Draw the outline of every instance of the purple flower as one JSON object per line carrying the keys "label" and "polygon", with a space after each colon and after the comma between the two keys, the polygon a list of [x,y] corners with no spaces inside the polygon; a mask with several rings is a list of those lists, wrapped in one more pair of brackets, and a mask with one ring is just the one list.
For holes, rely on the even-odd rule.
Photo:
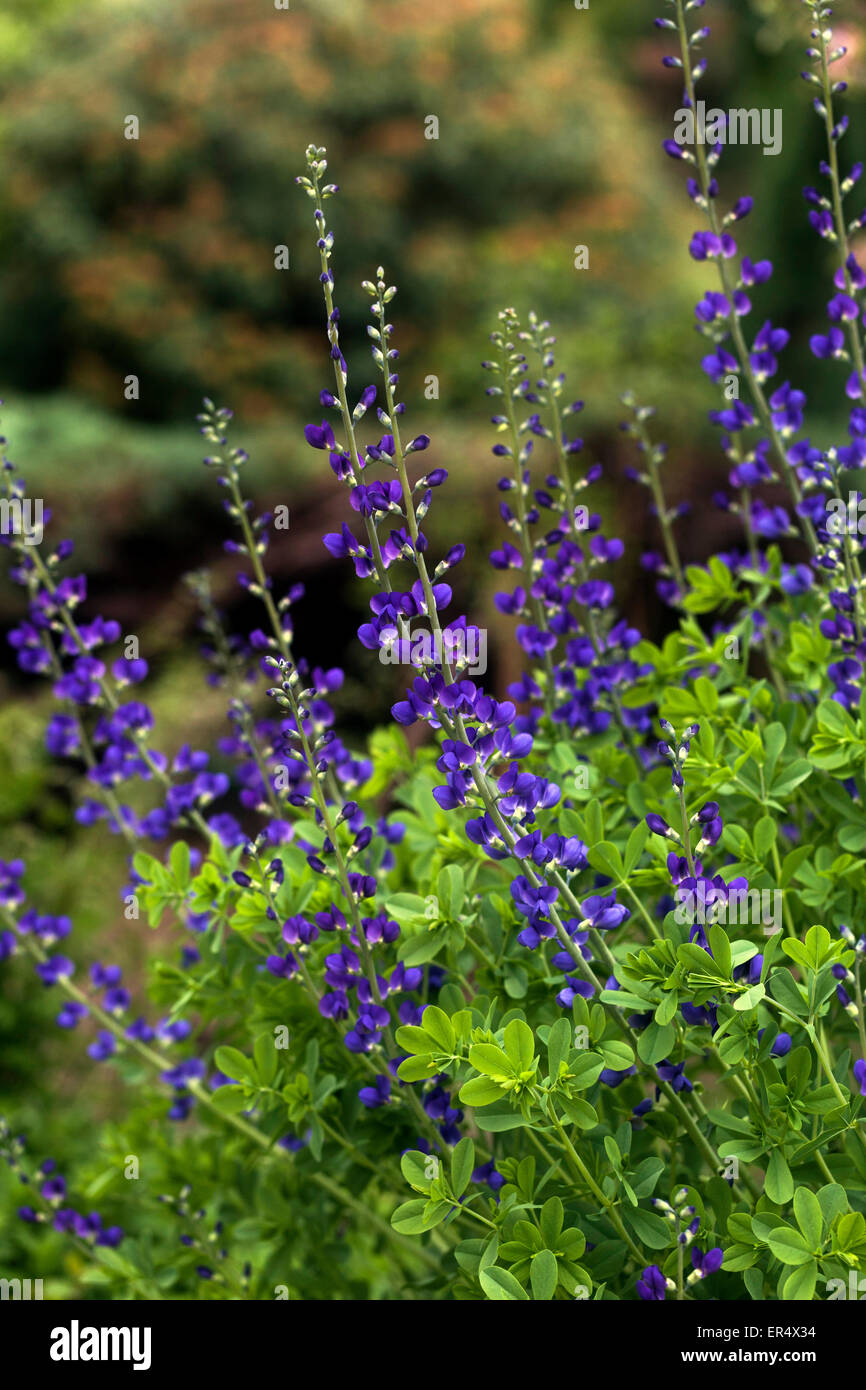
{"label": "purple flower", "polygon": [[75,967],[73,962],[65,956],[57,955],[49,958],[44,963],[40,962],[35,967],[36,971],[46,986],[54,985],[58,980],[71,976],[74,972]]}
{"label": "purple flower", "polygon": [[724,1256],[724,1252],[721,1247],[714,1247],[703,1254],[698,1247],[693,1247],[691,1255],[694,1268],[693,1273],[688,1276],[688,1282],[704,1278],[721,1268]]}
{"label": "purple flower", "polygon": [[660,1268],[656,1265],[651,1265],[644,1270],[636,1285],[639,1298],[645,1301],[664,1301],[666,1296],[667,1282]]}
{"label": "purple flower", "polygon": [[113,1034],[106,1030],[100,1030],[97,1036],[97,1040],[87,1048],[88,1055],[94,1060],[99,1061],[106,1060],[116,1052],[116,1040]]}
{"label": "purple flower", "polygon": [[336,450],[336,443],[332,428],[327,421],[322,421],[321,426],[307,425],[304,430],[305,440],[314,448],[321,450]]}
{"label": "purple flower", "polygon": [[707,231],[698,231],[693,235],[689,247],[690,254],[695,260],[718,259],[727,259],[736,254],[736,242],[729,234],[718,234]]}
{"label": "purple flower", "polygon": [[581,906],[584,915],[579,925],[581,930],[610,930],[619,926],[631,916],[630,910],[616,901],[616,889],[607,896],[594,895],[582,901]]}
{"label": "purple flower", "polygon": [[88,1009],[84,1004],[73,1000],[68,1000],[62,1005],[61,1010],[56,1019],[57,1024],[66,1029],[74,1029],[81,1020],[88,1016]]}
{"label": "purple flower", "polygon": [[690,1092],[693,1088],[692,1084],[684,1074],[685,1061],[675,1064],[665,1060],[657,1066],[658,1075],[662,1081],[671,1084],[675,1092],[685,1090]]}
{"label": "purple flower", "polygon": [[372,1085],[361,1088],[358,1093],[359,1098],[364,1106],[369,1109],[375,1109],[387,1104],[390,1096],[391,1084],[390,1077],[383,1075],[378,1075]]}
{"label": "purple flower", "polygon": [[268,971],[275,976],[285,979],[290,979],[299,969],[298,963],[290,951],[283,956],[277,955],[268,956],[265,963]]}
{"label": "purple flower", "polygon": [[473,1170],[471,1182],[478,1183],[486,1183],[494,1192],[498,1192],[505,1183],[506,1178],[495,1169],[495,1161],[492,1157],[488,1162]]}
{"label": "purple flower", "polygon": [[173,1068],[161,1073],[161,1080],[175,1087],[184,1087],[189,1080],[197,1080],[203,1078],[205,1074],[205,1067],[201,1059],[193,1057],[182,1061]]}
{"label": "purple flower", "polygon": [[843,330],[832,325],[827,335],[813,335],[810,339],[810,346],[814,355],[819,359],[836,358],[843,356],[845,340]]}

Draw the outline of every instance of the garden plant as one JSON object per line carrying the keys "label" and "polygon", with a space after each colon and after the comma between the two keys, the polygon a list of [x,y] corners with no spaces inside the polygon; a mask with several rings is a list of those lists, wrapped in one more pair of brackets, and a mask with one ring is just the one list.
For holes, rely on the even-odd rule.
{"label": "garden plant", "polygon": [[206,400],[199,421],[240,584],[260,614],[252,632],[227,631],[204,573],[190,579],[201,608],[205,678],[224,692],[228,723],[217,748],[164,751],[145,697],[149,663],[133,638],[94,611],[69,543],[38,517],[16,463],[3,460],[3,539],[26,609],[10,638],[22,670],[50,683],[58,705],[45,734],[48,754],[81,769],[77,821],[126,842],[130,871],[117,916],[149,939],[149,968],[136,980],[79,950],[69,917],[46,915],[25,862],[0,862],[1,971],[33,971],[57,999],[56,1025],[100,1067],[115,1068],[128,1089],[124,1117],[97,1136],[108,1174],[96,1189],[5,1117],[0,1149],[21,1184],[20,1218],[36,1231],[50,1224],[100,1273],[94,1287],[107,1299],[790,1301],[856,1297],[866,1260],[866,1025],[863,1002],[866,805],[866,610],[859,470],[866,462],[865,271],[851,246],[866,218],[852,203],[863,166],[847,167],[831,13],[820,0],[803,5],[808,90],[827,148],[802,212],[815,231],[815,283],[826,289],[826,329],[810,340],[818,373],[836,373],[850,425],[837,447],[818,447],[806,432],[806,393],[783,375],[787,330],[765,318],[760,299],[774,268],[747,239],[751,198],[723,185],[732,114],[695,122],[705,64],[704,0],[670,0],[656,24],[669,39],[675,136],[663,151],[683,165],[695,220],[689,252],[707,273],[695,319],[708,405],[730,473],[717,505],[737,517],[740,545],[692,566],[679,559],[683,508],[666,500],[667,455],[649,405],[622,395],[632,484],[645,489],[659,539],[641,565],[665,606],[666,633],[653,642],[618,614],[614,578],[627,541],[608,536],[592,496],[602,472],[577,435],[583,405],[564,376],[550,323],[527,307],[502,309],[478,381],[492,406],[502,522],[497,609],[511,619],[524,673],[504,690],[486,688],[486,632],[454,607],[450,575],[464,557],[457,516],[451,548],[431,554],[424,523],[468,458],[437,458],[435,441],[414,431],[400,382],[396,290],[381,266],[368,279],[370,379],[349,380],[338,306],[339,202],[324,148],[309,147],[297,191],[313,215],[302,271],[321,282],[325,384],[305,436],[345,498],[345,521],[323,544],[353,569],[370,605],[358,637],[367,659],[405,673],[405,692],[365,749],[346,746],[331,705],[343,671],[308,667],[293,638],[299,587],[281,593],[267,573],[272,516],[255,506],[255,474],[229,409]]}

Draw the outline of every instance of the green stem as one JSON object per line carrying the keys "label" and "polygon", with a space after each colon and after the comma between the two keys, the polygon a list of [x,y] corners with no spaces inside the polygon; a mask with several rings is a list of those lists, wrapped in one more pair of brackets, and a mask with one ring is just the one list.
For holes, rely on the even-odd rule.
{"label": "green stem", "polygon": [[608,1198],[597,1184],[572,1144],[557,1114],[551,1098],[547,1097],[547,1111],[560,1137],[567,1156],[578,1175],[604,1210],[640,1267],[644,1262],[644,1254],[636,1244],[627,1230],[612,1199]]}

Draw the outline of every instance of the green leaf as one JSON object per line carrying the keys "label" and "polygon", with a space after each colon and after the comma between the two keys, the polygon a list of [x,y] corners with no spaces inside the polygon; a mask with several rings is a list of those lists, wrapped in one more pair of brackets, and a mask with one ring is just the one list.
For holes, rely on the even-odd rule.
{"label": "green leaf", "polygon": [[866,827],[845,825],[838,830],[838,840],[842,848],[854,854],[861,854],[866,847]]}
{"label": "green leaf", "polygon": [[471,1138],[467,1136],[460,1140],[451,1155],[451,1178],[453,1194],[458,1197],[462,1196],[469,1184],[472,1172],[475,1166],[475,1157],[474,1144]]}
{"label": "green leaf", "polygon": [[598,1045],[598,1050],[604,1060],[605,1066],[618,1071],[626,1070],[634,1064],[635,1059],[633,1050],[629,1044],[616,1040],[612,1041],[606,1040]]}
{"label": "green leaf", "polygon": [[816,1251],[820,1249],[822,1236],[823,1222],[823,1216],[821,1207],[817,1197],[808,1189],[804,1187],[798,1187],[794,1195],[793,1204],[795,1217],[803,1235],[812,1250]]}
{"label": "green leaf", "polygon": [[[573,1090],[584,1090],[595,1084],[605,1065],[605,1061],[595,1052],[583,1052],[569,1062],[569,1087]],[[622,1070],[628,1069],[619,1063],[615,1069]]]}
{"label": "green leaf", "polygon": [[514,1276],[509,1272],[498,1266],[492,1266],[480,1271],[479,1277],[482,1289],[490,1300],[497,1301],[529,1301],[529,1296]]}
{"label": "green leaf", "polygon": [[505,991],[511,999],[521,999],[525,997],[528,991],[529,981],[529,975],[524,967],[507,961],[503,967]]}
{"label": "green leaf", "polygon": [[761,1268],[747,1270],[743,1274],[743,1280],[750,1297],[754,1301],[763,1301],[763,1273]]}
{"label": "green leaf", "polygon": [[814,768],[807,758],[798,758],[787,764],[779,773],[778,777],[769,789],[769,793],[774,800],[780,800],[789,796],[794,789],[813,775]]}
{"label": "green leaf", "polygon": [[419,924],[430,920],[428,916],[426,899],[417,894],[407,893],[399,893],[391,896],[385,905],[389,915],[395,918],[402,924]]}
{"label": "green leaf", "polygon": [[428,1054],[406,1058],[398,1068],[397,1074],[400,1080],[410,1082],[428,1079],[439,1071],[438,1063]]}
{"label": "green leaf", "polygon": [[858,1211],[840,1216],[834,1229],[834,1248],[852,1255],[861,1255],[866,1252],[863,1247],[866,1243],[866,1222],[862,1213]]}
{"label": "green leaf", "polygon": [[772,816],[764,815],[756,823],[753,835],[753,842],[757,860],[762,863],[766,860],[776,840],[776,823]]}
{"label": "green leaf", "polygon": [[415,1055],[428,1055],[438,1051],[430,1033],[417,1025],[402,1025],[396,1031],[395,1037],[398,1044],[405,1051]]}
{"label": "green leaf", "polygon": [[528,1025],[520,1019],[514,1019],[504,1029],[504,1049],[516,1072],[520,1073],[532,1069],[535,1054],[534,1035]]}
{"label": "green leaf", "polygon": [[669,1223],[662,1218],[639,1207],[630,1207],[623,1207],[623,1217],[626,1223],[631,1226],[641,1243],[653,1249],[666,1249],[671,1242],[671,1229]]}
{"label": "green leaf", "polygon": [[218,1087],[212,1093],[212,1101],[223,1114],[236,1114],[250,1107],[251,1103],[249,1097],[244,1095],[243,1089],[239,1085],[230,1084]]}
{"label": "green leaf", "polygon": [[550,1028],[547,1040],[548,1062],[548,1074],[554,1082],[559,1076],[560,1063],[566,1059],[570,1049],[572,1033],[569,1020],[565,1018],[559,1018]]}
{"label": "green leaf", "polygon": [[499,1246],[499,1234],[495,1230],[484,1245],[479,1264],[479,1270],[492,1266],[495,1262],[498,1256]]}
{"label": "green leaf", "polygon": [[498,1083],[486,1076],[482,1076],[470,1079],[464,1083],[459,1092],[459,1098],[463,1103],[474,1107],[483,1106],[494,1103],[503,1099],[503,1089]]}
{"label": "green leaf", "polygon": [[235,1080],[246,1081],[256,1081],[255,1069],[251,1061],[236,1048],[228,1046],[220,1046],[215,1051],[214,1058],[217,1068],[225,1075]]}
{"label": "green leaf", "polygon": [[693,690],[700,707],[708,716],[716,713],[719,703],[719,695],[711,680],[705,676],[700,676],[694,681]]}
{"label": "green leaf", "polygon": [[481,1256],[485,1246],[485,1241],[480,1238],[476,1238],[463,1241],[454,1248],[454,1257],[459,1267],[472,1275],[476,1274],[478,1270]]}
{"label": "green leaf", "polygon": [[455,864],[449,864],[440,871],[437,882],[437,892],[440,904],[444,904],[450,917],[454,920],[459,920],[465,907],[466,895],[464,874],[462,868]]}
{"label": "green leaf", "polygon": [[791,1201],[794,1191],[794,1185],[791,1173],[784,1155],[780,1149],[775,1149],[771,1154],[765,1179],[765,1191],[770,1200],[777,1205],[784,1205]]}
{"label": "green leaf", "polygon": [[755,1008],[764,999],[766,992],[764,984],[759,982],[740,994],[733,1003],[733,1007],[736,1011],[745,1012]]}
{"label": "green leaf", "polygon": [[[780,885],[783,889],[787,886],[800,866],[812,853],[812,845],[800,845],[785,856],[782,862],[782,871]],[[811,767],[807,764],[810,772]]]}
{"label": "green leaf", "polygon": [[632,1175],[632,1183],[635,1194],[640,1198],[651,1196],[665,1167],[663,1160],[654,1156],[649,1156],[640,1162]]}
{"label": "green leaf", "polygon": [[814,963],[817,970],[824,962],[825,957],[832,954],[830,932],[822,925],[813,925],[806,934],[805,945]]}
{"label": "green leaf", "polygon": [[401,1170],[409,1185],[415,1190],[428,1194],[435,1177],[428,1176],[430,1157],[420,1151],[410,1150],[403,1154],[400,1161]]}
{"label": "green leaf", "polygon": [[737,1116],[728,1111],[719,1109],[712,1109],[707,1112],[708,1117],[715,1126],[723,1128],[732,1132],[748,1136],[753,1135],[754,1131],[749,1123],[745,1118]]}
{"label": "green leaf", "polygon": [[817,1197],[825,1223],[829,1227],[837,1217],[847,1212],[848,1208],[848,1202],[845,1190],[841,1185],[834,1183],[829,1183],[818,1190]]}
{"label": "green leaf", "polygon": [[782,943],[782,950],[804,970],[808,970],[811,966],[810,958],[805,946],[800,941],[790,938],[786,938]]}
{"label": "green leaf", "polygon": [[625,876],[623,862],[618,848],[612,843],[607,841],[601,841],[588,851],[588,859],[591,866],[601,873],[618,883],[622,881]]}
{"label": "green leaf", "polygon": [[[818,971],[824,963],[836,956],[836,952],[831,942],[830,934],[823,925],[813,925],[807,933],[803,943],[787,937],[782,943],[782,950],[804,968],[814,972]],[[841,871],[838,859],[833,867],[836,872]]]}
{"label": "green leaf", "polygon": [[574,1097],[560,1096],[559,1104],[572,1123],[583,1129],[594,1129],[599,1122],[597,1113],[593,1106],[584,1100]]}
{"label": "green leaf", "polygon": [[278,1072],[278,1057],[273,1034],[262,1034],[256,1040],[254,1046],[254,1056],[258,1078],[262,1085],[271,1086]]}
{"label": "green leaf", "polygon": [[173,845],[170,855],[170,864],[172,875],[178,888],[185,893],[189,886],[190,880],[190,849],[186,841],[180,840]]}
{"label": "green leaf", "polygon": [[548,1301],[552,1299],[556,1290],[558,1279],[558,1267],[555,1255],[548,1249],[543,1249],[534,1256],[531,1263],[530,1276],[533,1298],[538,1301]]}
{"label": "green leaf", "polygon": [[600,804],[597,799],[593,799],[587,804],[585,812],[585,833],[582,838],[591,846],[596,844],[603,839],[603,817]]}
{"label": "green leaf", "polygon": [[740,1272],[754,1265],[758,1257],[758,1252],[755,1248],[742,1244],[735,1244],[726,1250],[723,1261],[723,1268],[728,1271],[735,1272]]}
{"label": "green leaf", "polygon": [[636,866],[643,854],[649,834],[649,830],[645,820],[640,820],[631,833],[626,846],[624,861],[624,876],[628,877]]}
{"label": "green leaf", "polygon": [[815,1259],[811,1259],[793,1270],[787,1277],[782,1287],[782,1300],[811,1301],[814,1294],[818,1272],[818,1265]]}
{"label": "green leaf", "polygon": [[482,1132],[491,1133],[503,1132],[525,1126],[531,1123],[520,1111],[496,1112],[481,1111],[476,1111],[475,1120],[478,1127]]}
{"label": "green leaf", "polygon": [[669,1023],[661,1027],[658,1022],[652,1021],[646,1028],[641,1031],[637,1047],[639,1057],[648,1065],[656,1065],[669,1055],[676,1038],[676,1028]]}
{"label": "green leaf", "polygon": [[853,735],[855,725],[836,700],[825,700],[820,703],[816,712],[819,727],[846,738]]}
{"label": "green leaf", "polygon": [[788,969],[780,966],[770,974],[768,983],[770,992],[774,999],[792,1012],[801,1017],[808,1017],[809,1011],[809,1006]]}
{"label": "green leaf", "polygon": [[777,721],[768,725],[764,732],[764,767],[765,777],[768,782],[772,782],[779,757],[786,743],[786,732],[784,726]]}
{"label": "green leaf", "polygon": [[452,1204],[446,1201],[437,1203],[432,1212],[428,1212],[428,1203],[423,1197],[406,1202],[398,1207],[391,1217],[391,1226],[400,1233],[408,1235],[419,1234],[431,1229],[444,1220]]}
{"label": "green leaf", "polygon": [[418,966],[433,960],[448,942],[449,927],[441,927],[431,931],[421,931],[412,936],[405,936],[401,941],[397,951],[398,959],[408,967]]}
{"label": "green leaf", "polygon": [[[816,1114],[826,1114],[839,1108],[839,1102],[833,1087],[827,1084],[819,1087],[815,1087],[804,1096],[801,1102],[802,1107],[809,1113]],[[841,1090],[844,1096],[846,1088],[841,1086]]]}
{"label": "green leaf", "polygon": [[763,1211],[758,1213],[751,1218],[751,1226],[755,1238],[759,1243],[767,1244],[770,1236],[778,1229],[793,1229],[781,1217],[769,1211]]}
{"label": "green leaf", "polygon": [[547,1245],[551,1248],[555,1247],[562,1230],[564,1215],[563,1203],[559,1197],[553,1196],[544,1203],[540,1215],[540,1225],[542,1234]]}
{"label": "green leaf", "polygon": [[514,1070],[509,1058],[506,1054],[498,1045],[490,1043],[478,1043],[469,1048],[469,1062],[475,1070],[493,1078],[505,1080],[512,1078]]}
{"label": "green leaf", "polygon": [[453,1027],[449,1018],[443,1010],[432,1004],[425,1008],[422,1016],[421,1025],[424,1032],[428,1033],[443,1052],[453,1053],[456,1039]]}
{"label": "green leaf", "polygon": [[731,945],[727,933],[721,925],[710,925],[707,930],[707,935],[714,962],[717,969],[725,979],[731,978],[732,962]]}
{"label": "green leaf", "polygon": [[807,1263],[812,1257],[808,1245],[800,1232],[786,1226],[781,1226],[770,1232],[767,1243],[775,1257],[785,1264],[797,1266]]}
{"label": "green leaf", "polygon": [[138,850],[133,857],[133,867],[137,876],[147,884],[155,881],[155,869],[163,870],[163,866],[153,856]]}
{"label": "green leaf", "polygon": [[678,1004],[678,996],[676,990],[672,989],[664,994],[655,1011],[655,1022],[662,1027],[670,1024],[676,1015]]}
{"label": "green leaf", "polygon": [[726,1141],[719,1147],[719,1155],[724,1158],[735,1156],[742,1162],[751,1163],[765,1151],[766,1145],[761,1139],[750,1142],[744,1140]]}
{"label": "green leaf", "polygon": [[313,1114],[310,1128],[309,1147],[311,1153],[318,1163],[321,1161],[324,1142],[324,1132],[320,1122],[318,1116]]}
{"label": "green leaf", "polygon": [[801,1046],[791,1050],[787,1057],[785,1067],[788,1085],[795,1096],[802,1096],[807,1089],[811,1075],[812,1065],[812,1056],[808,1048]]}
{"label": "green leaf", "polygon": [[709,953],[692,943],[684,943],[677,948],[677,957],[688,969],[721,981],[725,981],[730,977],[720,969],[715,960]]}

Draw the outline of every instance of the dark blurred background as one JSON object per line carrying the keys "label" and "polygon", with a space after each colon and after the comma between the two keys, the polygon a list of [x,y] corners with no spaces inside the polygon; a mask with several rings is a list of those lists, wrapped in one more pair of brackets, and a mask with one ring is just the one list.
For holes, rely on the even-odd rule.
{"label": "dark blurred background", "polygon": [[[661,0],[594,0],[580,12],[567,0],[292,0],[288,12],[262,0],[4,0],[0,35],[0,379],[9,456],[56,516],[50,537],[71,534],[90,580],[90,612],[117,618],[152,665],[147,694],[159,716],[157,747],[208,746],[224,730],[222,696],[208,691],[191,641],[196,612],[180,578],[190,568],[213,567],[215,593],[239,631],[252,625],[221,544],[227,532],[194,418],[204,394],[235,409],[237,440],[251,452],[247,486],[261,505],[288,504],[292,526],[277,535],[268,563],[279,587],[303,579],[309,594],[297,610],[298,650],[320,664],[347,666],[338,711],[356,736],[387,716],[394,679],[352,641],[366,601],[347,564],[332,561],[320,539],[351,513],[324,457],[304,445],[303,424],[321,419],[318,392],[330,383],[310,203],[295,184],[308,142],[326,145],[340,197],[328,204],[353,399],[374,376],[366,335],[367,301],[359,285],[381,263],[400,291],[393,308],[410,429],[433,436],[424,465],[446,465],[451,477],[426,526],[434,551],[463,539],[469,552],[456,577],[458,603],[490,631],[491,686],[501,691],[514,669],[509,625],[491,607],[497,581],[485,557],[501,539],[482,358],[503,305],[551,318],[573,396],[587,400],[580,431],[606,471],[592,501],[630,545],[620,568],[622,607],[652,636],[668,622],[638,567],[640,551],[658,543],[643,492],[622,483],[631,448],[618,430],[624,388],[659,408],[658,433],[671,444],[666,489],[694,506],[680,539],[686,561],[739,539],[710,501],[726,470],[705,413],[719,401],[701,372],[692,306],[714,277],[688,258],[688,237],[700,224],[684,191],[683,168],[660,151],[682,97],[678,77],[660,66],[666,38],[651,26]],[[839,368],[810,358],[807,337],[821,328],[834,265],[808,225],[802,187],[817,180],[823,135],[800,77],[809,16],[794,0],[718,0],[700,13],[712,30],[702,94],[708,105],[785,108],[783,154],[772,159],[754,147],[728,149],[720,170],[724,200],[753,193],[756,209],[739,233],[744,252],[775,262],[775,278],[756,295],[755,329],[768,316],[793,333],[781,375],[809,388],[812,438],[828,443],[845,432]],[[148,945],[111,925],[125,871],[121,848],[73,825],[74,779],[45,758],[42,742],[51,697],[42,683],[19,676],[4,647],[0,677],[0,813],[5,857],[26,855],[45,911],[67,910],[136,966]],[[19,1089],[25,1071],[36,1108],[71,1040],[19,1032],[39,992],[24,970],[5,967],[0,1014],[0,1090]],[[865,154],[863,0],[839,6],[837,36],[850,45],[844,167]],[[22,591],[0,582],[0,626],[6,631],[22,616]],[[290,248],[290,270],[274,269],[274,246]],[[574,270],[574,246],[589,247],[590,269]],[[139,377],[139,399],[125,400],[124,379]],[[427,376],[438,376],[439,400],[424,400]],[[439,118],[439,140],[424,139],[427,116]],[[139,139],[123,138],[127,116],[139,118]]]}

